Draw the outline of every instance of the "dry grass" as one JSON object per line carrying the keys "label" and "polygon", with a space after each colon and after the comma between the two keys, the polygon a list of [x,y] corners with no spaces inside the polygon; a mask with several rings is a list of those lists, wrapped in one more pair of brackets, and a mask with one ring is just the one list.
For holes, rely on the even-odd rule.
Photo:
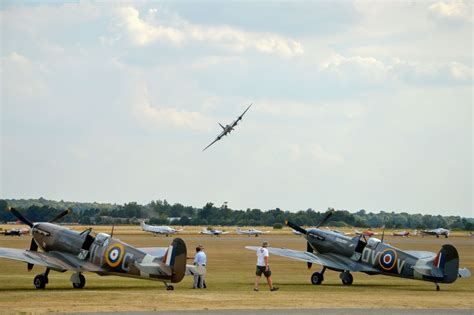
{"label": "dry grass", "polygon": [[[247,245],[259,245],[263,239],[268,240],[272,246],[305,250],[305,243],[301,237],[291,235],[288,229],[257,238],[232,235],[217,237],[197,235],[202,228],[186,229],[181,236],[187,243],[189,252],[198,244],[205,245],[209,263],[206,290],[191,290],[192,279],[188,277],[182,282],[175,285],[175,291],[166,291],[161,283],[117,277],[103,277],[93,274],[86,274],[87,284],[84,290],[74,290],[69,281],[70,273],[50,273],[50,282],[46,290],[34,290],[32,283],[34,275],[43,272],[42,268],[36,266],[31,274],[27,272],[25,264],[2,259],[0,271],[0,309],[21,312],[135,311],[186,309],[221,309],[345,307],[378,308],[382,307],[401,308],[474,308],[474,278],[457,280],[453,285],[441,285],[441,292],[436,292],[432,283],[381,276],[370,276],[354,273],[354,284],[350,287],[342,286],[337,273],[328,271],[323,286],[312,286],[309,281],[310,274],[320,268],[316,266],[309,272],[304,263],[273,256],[271,262],[275,284],[280,287],[280,292],[269,292],[263,282],[260,292],[253,292],[255,254],[243,248]],[[389,242],[400,248],[436,251],[445,243],[452,243],[459,249],[462,264],[474,271],[474,239],[467,237],[453,237],[446,240],[442,238],[427,237],[411,239],[388,238]],[[115,228],[115,236],[128,243],[137,246],[166,246],[173,238],[157,237],[139,231],[137,226],[120,226]],[[10,237],[0,236],[0,247],[28,248],[30,237]],[[105,226],[94,229],[98,231],[110,232],[111,227]],[[262,226],[262,230],[273,230]],[[227,228],[231,233],[236,230]],[[76,226],[78,230],[84,228]]]}

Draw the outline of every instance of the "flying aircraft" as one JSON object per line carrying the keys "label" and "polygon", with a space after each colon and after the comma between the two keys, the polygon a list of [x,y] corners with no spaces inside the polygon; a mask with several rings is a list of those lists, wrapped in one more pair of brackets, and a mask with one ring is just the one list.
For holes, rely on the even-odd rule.
{"label": "flying aircraft", "polygon": [[236,233],[242,235],[246,235],[250,236],[253,235],[256,237],[257,237],[262,234],[269,233],[268,231],[261,231],[253,228],[242,230],[239,228],[237,228]]}
{"label": "flying aircraft", "polygon": [[215,229],[208,229],[204,228],[200,233],[200,234],[209,235],[215,235],[217,236],[222,235],[230,233],[228,232]]}
{"label": "flying aircraft", "polygon": [[7,230],[0,232],[0,233],[5,235],[6,236],[20,236],[25,235],[29,233],[29,229],[28,228],[24,228],[20,229],[15,228],[13,229]]}
{"label": "flying aircraft", "polygon": [[156,236],[157,234],[166,235],[167,238],[170,234],[174,234],[180,231],[182,231],[182,229],[175,229],[168,226],[158,226],[148,225],[144,223],[145,222],[141,220],[140,225],[143,231],[149,232],[154,234]]}
{"label": "flying aircraft", "polygon": [[[120,241],[105,233],[99,233],[94,236],[91,228],[78,232],[52,223],[57,221],[70,212],[70,210],[66,210],[48,222],[31,222],[15,209],[10,209],[11,213],[31,228],[32,241],[29,250],[25,250],[9,248],[0,248],[0,258],[4,258],[26,262],[28,271],[32,269],[34,265],[40,265],[46,267],[45,272],[36,276],[33,282],[36,289],[44,289],[48,281],[48,275],[51,270],[60,272],[71,271],[75,272],[70,279],[74,288],[79,289],[85,287],[85,278],[82,272],[92,272],[102,275],[113,275],[160,281],[164,282],[167,290],[174,290],[173,286],[167,283],[176,283],[181,281],[186,271],[186,246],[183,240],[176,237],[168,247],[159,247],[137,248]],[[43,252],[38,251],[39,247]]]}
{"label": "flying aircraft", "polygon": [[442,228],[435,228],[437,229],[428,230],[424,230],[420,231],[422,237],[424,237],[424,235],[434,235],[438,238],[442,235],[444,235],[447,239],[450,233],[450,230]]}
{"label": "flying aircraft", "polygon": [[218,141],[223,137],[230,133],[237,125],[240,120],[242,120],[242,119],[244,115],[253,104],[250,104],[244,112],[235,120],[232,123],[225,126],[219,123],[219,124],[223,130],[216,138],[216,139],[203,149],[203,151],[205,150]]}
{"label": "flying aircraft", "polygon": [[[361,272],[371,275],[385,275],[429,281],[436,283],[436,289],[439,290],[439,283],[452,283],[459,277],[470,277],[470,272],[467,268],[459,269],[459,257],[456,248],[451,245],[443,245],[438,253],[419,251],[403,251],[383,242],[383,235],[381,240],[372,237],[367,240],[362,234],[353,238],[318,228],[333,214],[329,211],[326,216],[316,228],[307,230],[297,225],[287,221],[288,226],[302,233],[307,241],[307,251],[302,251],[280,248],[267,248],[270,253],[288,258],[307,262],[308,269],[314,262],[323,266],[321,272],[314,272],[311,277],[312,284],[319,285],[324,281],[324,274],[327,269],[339,272],[343,285],[350,285],[354,282],[351,272]],[[254,246],[245,247],[251,250],[259,250]]]}

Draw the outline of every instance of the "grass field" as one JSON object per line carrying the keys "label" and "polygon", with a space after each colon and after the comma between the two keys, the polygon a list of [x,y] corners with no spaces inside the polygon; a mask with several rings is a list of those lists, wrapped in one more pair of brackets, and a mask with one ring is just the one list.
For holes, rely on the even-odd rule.
{"label": "grass field", "polygon": [[[287,229],[256,238],[232,234],[219,237],[202,236],[197,233],[203,228],[187,228],[181,236],[187,243],[189,256],[193,254],[196,245],[201,244],[205,246],[208,259],[207,290],[192,290],[192,277],[186,277],[181,283],[175,284],[175,291],[166,291],[162,283],[111,276],[107,277],[86,273],[86,287],[81,290],[73,289],[69,279],[71,273],[51,273],[49,277],[50,282],[45,290],[35,290],[32,283],[35,275],[44,272],[43,268],[37,266],[29,274],[24,263],[1,259],[0,278],[0,311],[23,312],[133,311],[171,310],[178,309],[250,309],[273,308],[385,308],[474,308],[474,278],[461,279],[450,285],[441,285],[441,291],[436,293],[434,283],[380,276],[371,276],[355,273],[353,286],[342,286],[338,273],[329,271],[325,275],[325,282],[320,286],[312,286],[309,280],[311,273],[321,268],[314,265],[312,270],[307,270],[305,263],[273,256],[269,257],[275,284],[281,288],[279,292],[269,292],[263,281],[260,292],[253,292],[255,253],[244,249],[245,245],[259,245],[264,240],[268,240],[271,246],[304,250],[306,246],[302,237],[292,235]],[[460,253],[461,265],[474,270],[474,238],[459,233],[449,239],[430,237],[397,238],[387,237],[387,242],[402,249],[438,251],[442,244],[449,243],[454,244]],[[158,237],[142,232],[135,226],[116,226],[114,236],[134,246],[167,246],[172,238]],[[30,236],[16,237],[0,236],[0,247],[29,248]],[[96,231],[110,232],[111,227],[95,227]],[[261,230],[272,230],[262,226]],[[228,228],[231,233],[235,228]],[[83,229],[77,226],[73,229]]]}

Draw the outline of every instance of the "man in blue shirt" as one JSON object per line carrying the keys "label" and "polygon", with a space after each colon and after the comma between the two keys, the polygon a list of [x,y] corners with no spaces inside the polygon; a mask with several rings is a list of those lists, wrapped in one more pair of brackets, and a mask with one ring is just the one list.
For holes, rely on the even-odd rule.
{"label": "man in blue shirt", "polygon": [[207,258],[202,246],[198,246],[197,248],[196,246],[196,253],[194,257],[194,263],[196,271],[194,275],[194,279],[193,288],[205,288],[204,279],[205,279]]}

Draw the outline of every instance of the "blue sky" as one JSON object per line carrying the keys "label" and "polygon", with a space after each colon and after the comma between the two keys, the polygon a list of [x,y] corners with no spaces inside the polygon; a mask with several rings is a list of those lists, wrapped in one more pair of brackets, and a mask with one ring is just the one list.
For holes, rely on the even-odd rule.
{"label": "blue sky", "polygon": [[[351,210],[388,211],[473,216],[472,158],[473,50],[473,5],[469,1],[371,2],[367,1],[311,2],[174,2],[141,1],[116,3],[74,2],[3,2],[0,7],[1,27],[1,198],[45,198],[82,201],[146,203],[159,198],[200,207],[209,201],[219,205],[225,202],[235,209],[279,207],[286,210],[339,208]],[[220,131],[217,122],[228,123],[241,113],[249,103],[255,103],[235,132],[204,152],[200,152]]]}

